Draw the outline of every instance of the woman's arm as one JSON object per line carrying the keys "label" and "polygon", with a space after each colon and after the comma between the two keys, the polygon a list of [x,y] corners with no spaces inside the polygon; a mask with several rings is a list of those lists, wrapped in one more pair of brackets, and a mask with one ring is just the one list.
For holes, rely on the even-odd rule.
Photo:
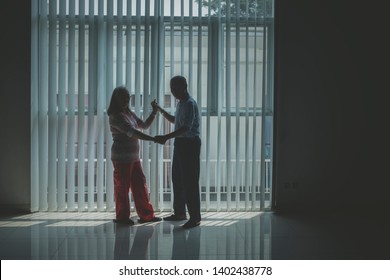
{"label": "woman's arm", "polygon": [[154,120],[157,113],[157,111],[152,111],[152,112],[149,116],[145,121],[140,120],[139,122],[138,120],[138,124],[139,128],[144,129],[148,129]]}
{"label": "woman's arm", "polygon": [[145,121],[143,121],[139,119],[137,119],[138,126],[142,129],[148,129],[154,120],[156,115],[158,111],[158,106],[155,99],[151,102],[151,104],[153,109],[151,114],[149,116]]}
{"label": "woman's arm", "polygon": [[[124,134],[128,136],[129,137],[133,137],[141,140],[154,141],[155,141],[155,138],[146,134],[145,134],[138,130],[134,127],[127,121],[125,119],[122,114],[118,114],[114,116],[110,116],[109,120],[110,122],[111,129]],[[136,117],[134,113],[133,116],[138,124],[143,121]]]}

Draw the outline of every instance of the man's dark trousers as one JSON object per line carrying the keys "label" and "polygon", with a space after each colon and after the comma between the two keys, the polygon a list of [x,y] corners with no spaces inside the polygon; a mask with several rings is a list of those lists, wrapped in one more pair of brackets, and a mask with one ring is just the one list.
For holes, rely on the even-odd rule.
{"label": "man's dark trousers", "polygon": [[199,137],[180,137],[175,138],[174,147],[174,151],[172,169],[172,175],[174,199],[174,214],[181,216],[186,214],[185,208],[186,204],[191,220],[197,221],[201,221],[200,208],[200,193],[199,186],[200,164],[200,153],[201,141]]}

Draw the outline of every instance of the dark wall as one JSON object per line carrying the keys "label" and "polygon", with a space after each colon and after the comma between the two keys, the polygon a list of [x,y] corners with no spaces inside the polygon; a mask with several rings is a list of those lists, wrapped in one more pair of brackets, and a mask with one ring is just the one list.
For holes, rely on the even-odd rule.
{"label": "dark wall", "polygon": [[0,2],[0,32],[1,36],[0,53],[0,98],[1,102],[0,119],[0,127],[2,132],[0,136],[0,145],[1,149],[0,162],[0,206],[2,213],[6,210],[30,210],[30,68],[31,26],[30,22],[31,18],[31,1],[22,1],[4,0]]}
{"label": "dark wall", "polygon": [[389,197],[388,164],[388,138],[385,133],[389,130],[387,111],[386,95],[390,93],[387,83],[388,65],[388,50],[385,43],[388,32],[388,23],[384,1],[335,1],[301,0],[295,1],[277,0],[276,38],[277,44],[276,122],[275,155],[276,209],[291,211],[305,209],[354,211],[359,210],[386,209]]}

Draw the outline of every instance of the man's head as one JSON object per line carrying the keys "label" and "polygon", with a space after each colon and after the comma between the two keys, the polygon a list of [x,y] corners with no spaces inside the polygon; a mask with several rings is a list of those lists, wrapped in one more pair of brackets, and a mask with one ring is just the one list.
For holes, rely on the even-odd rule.
{"label": "man's head", "polygon": [[170,85],[171,91],[175,98],[179,99],[180,100],[186,97],[188,93],[187,90],[187,84],[186,79],[182,76],[174,76],[170,81]]}

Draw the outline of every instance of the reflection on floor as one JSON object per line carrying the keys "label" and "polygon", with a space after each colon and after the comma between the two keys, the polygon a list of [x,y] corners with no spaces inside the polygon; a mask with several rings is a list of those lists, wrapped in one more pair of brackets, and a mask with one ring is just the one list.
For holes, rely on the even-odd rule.
{"label": "reflection on floor", "polygon": [[[145,224],[137,224],[130,226],[113,224],[114,213],[39,213],[0,218],[0,259],[74,259],[78,260],[145,259],[204,259],[222,260],[267,259],[389,259],[390,255],[388,236],[390,236],[390,229],[381,227],[376,223],[369,220],[333,218],[300,217],[280,215],[270,212],[215,212],[203,213],[201,226],[187,230],[181,228],[182,222],[161,222]],[[157,216],[166,216],[171,213],[161,213]]]}

